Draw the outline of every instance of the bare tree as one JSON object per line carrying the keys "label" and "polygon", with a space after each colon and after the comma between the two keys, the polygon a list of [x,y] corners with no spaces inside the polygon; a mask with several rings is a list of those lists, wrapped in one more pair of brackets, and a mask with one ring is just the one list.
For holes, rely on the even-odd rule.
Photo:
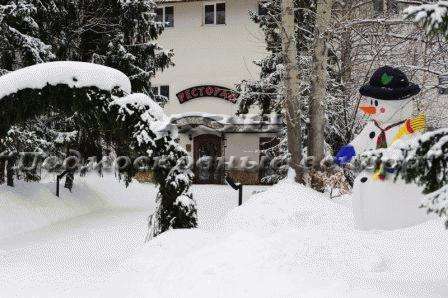
{"label": "bare tree", "polygon": [[0,185],[4,183],[5,181],[5,174],[6,164],[4,160],[2,159],[0,159]]}
{"label": "bare tree", "polygon": [[284,100],[284,117],[287,124],[288,148],[291,155],[290,166],[296,173],[296,181],[303,184],[303,168],[301,167],[302,155],[302,136],[300,120],[300,105],[298,97],[300,92],[299,72],[297,68],[297,56],[298,56],[295,38],[295,19],[294,0],[283,0],[281,6],[282,14],[281,12],[282,49],[284,54],[285,72],[283,80],[284,80],[285,95]]}
{"label": "bare tree", "polygon": [[[325,156],[325,148],[324,150],[325,138],[324,130],[325,124],[325,120],[324,101],[326,97],[327,77],[327,60],[328,50],[327,46],[328,34],[328,28],[330,24],[333,0],[317,0],[317,8],[315,26],[314,48],[313,55],[313,63],[311,77],[311,93],[309,106],[310,108],[309,112],[310,126],[308,138],[309,142],[308,151],[308,155],[313,157],[313,171],[319,171],[321,162]],[[313,178],[316,175],[311,174],[311,182],[314,188],[323,191],[323,184],[321,188],[316,184]]]}

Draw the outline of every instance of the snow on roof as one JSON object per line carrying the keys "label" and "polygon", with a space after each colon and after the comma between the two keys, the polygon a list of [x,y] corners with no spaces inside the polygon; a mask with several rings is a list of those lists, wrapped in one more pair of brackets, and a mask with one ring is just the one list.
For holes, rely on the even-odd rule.
{"label": "snow on roof", "polygon": [[53,62],[39,64],[17,70],[6,74],[0,77],[0,99],[7,96],[27,88],[38,89],[45,87],[47,85],[67,84],[68,86],[80,88],[85,87],[96,87],[102,90],[110,91],[117,86],[125,93],[131,93],[131,84],[129,79],[124,73],[112,68],[97,64],[81,62],[65,61]]}
{"label": "snow on roof", "polygon": [[209,1],[207,0],[156,0],[157,5],[158,4],[171,3],[190,2],[200,2]]}
{"label": "snow on roof", "polygon": [[259,125],[263,124],[280,125],[282,124],[282,118],[278,115],[270,115],[269,120],[261,119],[259,115],[239,115],[241,116],[229,115],[217,114],[202,112],[187,112],[180,114],[175,114],[170,117],[172,122],[175,122],[181,119],[191,117],[197,117],[208,118],[216,121],[224,125],[230,125],[228,124],[239,125]]}
{"label": "snow on roof", "polygon": [[232,115],[224,115],[199,112],[189,112],[185,113],[172,115],[169,120],[169,123],[178,126],[181,132],[191,131],[191,129],[195,129],[199,126],[204,126],[212,129],[216,131],[227,132],[278,132],[281,130],[282,122],[282,118],[278,115],[270,115],[269,119],[263,119],[258,115],[242,115],[238,116]]}

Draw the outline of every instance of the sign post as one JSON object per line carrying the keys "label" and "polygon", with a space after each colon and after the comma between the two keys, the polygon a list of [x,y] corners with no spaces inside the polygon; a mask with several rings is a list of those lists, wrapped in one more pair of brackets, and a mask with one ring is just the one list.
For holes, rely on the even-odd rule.
{"label": "sign post", "polygon": [[243,202],[243,185],[240,183],[236,183],[230,176],[226,176],[225,181],[226,179],[227,184],[231,186],[234,190],[238,190],[239,192],[239,205],[237,206],[241,206]]}
{"label": "sign post", "polygon": [[69,170],[66,170],[59,175],[57,175],[56,190],[56,196],[59,197],[60,195],[60,181],[64,176],[70,172]]}

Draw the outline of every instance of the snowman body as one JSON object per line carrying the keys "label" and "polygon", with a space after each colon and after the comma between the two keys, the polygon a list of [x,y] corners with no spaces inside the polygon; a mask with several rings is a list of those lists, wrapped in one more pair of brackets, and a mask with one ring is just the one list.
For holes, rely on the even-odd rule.
{"label": "snowman body", "polygon": [[[423,197],[422,192],[422,188],[414,184],[406,184],[402,179],[394,180],[395,174],[388,174],[384,180],[377,179],[374,172],[364,171],[355,179],[353,191],[353,211],[356,228],[364,230],[379,229],[386,230],[390,230],[402,228],[425,222],[430,218],[424,210],[419,208]],[[405,124],[405,121],[411,118],[411,106],[406,101],[394,102],[375,101],[377,106],[382,106],[381,111],[385,111],[380,115],[375,115],[378,111],[377,108],[375,114],[370,115],[371,119],[359,135],[350,143],[357,155],[361,154],[366,151],[378,148],[378,138],[382,131],[378,126],[384,129],[385,127],[392,126],[391,128],[384,132],[387,143],[387,147],[390,147]],[[419,132],[413,132],[399,138],[400,140],[413,138],[420,134]],[[378,125],[378,121],[383,121]]]}
{"label": "snowman body", "polygon": [[388,178],[385,180],[375,180],[372,173],[364,171],[355,179],[353,193],[353,212],[356,228],[363,230],[370,230],[374,229],[387,230],[391,230],[403,228],[426,222],[431,218],[424,209],[419,208],[422,200],[422,188],[414,184],[406,184],[403,180],[399,179],[394,182],[393,178]]}

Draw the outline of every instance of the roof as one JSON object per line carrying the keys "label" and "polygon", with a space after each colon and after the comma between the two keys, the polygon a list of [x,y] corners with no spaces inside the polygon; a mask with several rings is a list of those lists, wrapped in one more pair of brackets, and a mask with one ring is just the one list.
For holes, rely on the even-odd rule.
{"label": "roof", "polygon": [[189,2],[200,2],[209,1],[207,0],[157,0],[155,1],[157,4],[172,3]]}
{"label": "roof", "polygon": [[281,131],[283,121],[281,117],[277,115],[273,115],[268,119],[263,120],[258,117],[253,117],[249,115],[234,116],[195,112],[189,112],[184,114],[172,115],[170,118],[170,123],[176,125],[179,129],[180,132],[184,133],[200,127],[205,127],[216,131],[228,133],[233,132],[249,133],[253,132],[264,133],[276,133]]}

